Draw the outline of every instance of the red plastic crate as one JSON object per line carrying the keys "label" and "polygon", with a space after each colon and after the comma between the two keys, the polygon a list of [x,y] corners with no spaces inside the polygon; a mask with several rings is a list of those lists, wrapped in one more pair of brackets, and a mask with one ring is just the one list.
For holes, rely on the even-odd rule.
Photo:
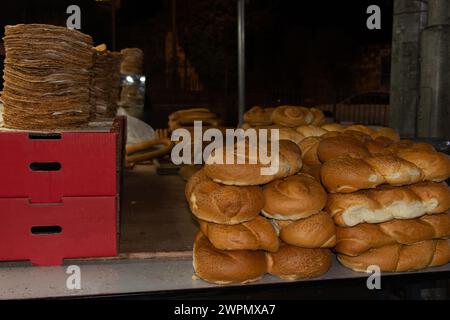
{"label": "red plastic crate", "polygon": [[42,136],[25,132],[17,132],[1,131],[0,136],[0,174],[2,181],[0,185],[0,198],[30,198],[33,203],[51,203],[60,202],[62,197],[109,196],[115,196],[117,192],[117,132],[66,132],[59,134]]}
{"label": "red plastic crate", "polygon": [[61,203],[55,204],[31,204],[28,199],[0,199],[0,261],[12,261],[31,260],[32,264],[41,266],[60,265],[65,258],[79,258],[113,256],[117,255],[116,210],[116,197],[75,197],[71,198],[63,198]]}

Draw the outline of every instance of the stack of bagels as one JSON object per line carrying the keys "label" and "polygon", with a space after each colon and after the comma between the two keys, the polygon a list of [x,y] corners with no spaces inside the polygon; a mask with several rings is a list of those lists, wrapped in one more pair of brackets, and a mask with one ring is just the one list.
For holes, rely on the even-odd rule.
{"label": "stack of bagels", "polygon": [[302,148],[306,154],[304,160],[320,166],[320,179],[329,193],[326,209],[333,219],[337,227],[337,243],[335,249],[338,259],[343,265],[356,271],[365,272],[369,266],[375,265],[385,272],[412,271],[445,264],[450,261],[450,189],[444,181],[450,177],[450,156],[438,152],[429,144],[401,141],[387,129],[374,130],[363,126],[352,126],[333,136],[318,137],[316,143],[311,143],[308,148]]}
{"label": "stack of bagels", "polygon": [[[196,276],[206,281],[220,284],[243,283],[257,280],[267,273],[289,280],[316,277],[326,272],[331,264],[331,253],[328,248],[333,247],[336,239],[333,221],[329,215],[321,211],[326,203],[326,193],[318,181],[306,175],[297,175],[302,166],[300,148],[292,141],[280,140],[279,147],[279,167],[270,175],[261,175],[261,169],[268,166],[263,164],[258,160],[249,165],[251,155],[250,146],[240,149],[236,144],[231,157],[245,159],[245,164],[218,164],[207,161],[205,167],[191,177],[186,186],[186,196],[191,210],[199,222],[200,230],[196,237],[193,252],[193,263]],[[225,148],[214,152],[228,152]]]}

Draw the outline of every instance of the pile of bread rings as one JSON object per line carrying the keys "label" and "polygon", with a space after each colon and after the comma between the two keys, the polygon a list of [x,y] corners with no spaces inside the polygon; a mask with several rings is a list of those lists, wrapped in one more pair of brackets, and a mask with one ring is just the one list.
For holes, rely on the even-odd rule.
{"label": "pile of bread rings", "polygon": [[243,283],[257,280],[267,273],[289,280],[316,277],[326,272],[331,264],[333,250],[343,265],[356,271],[365,272],[370,265],[378,265],[381,271],[390,272],[412,271],[447,264],[450,260],[450,189],[444,181],[450,177],[450,157],[437,151],[429,144],[401,140],[395,130],[388,128],[371,128],[359,125],[322,124],[323,118],[318,111],[286,106],[275,108],[253,107],[246,115],[244,128],[280,129],[280,169],[270,177],[260,175],[261,164],[218,164],[208,163],[189,180],[186,189],[186,198],[192,211],[199,223],[200,230],[195,239],[193,255],[195,276],[207,281],[220,284]]}
{"label": "pile of bread rings", "polygon": [[[195,240],[193,253],[195,274],[206,281],[220,284],[243,283],[257,280],[267,273],[285,279],[292,280],[319,276],[327,271],[331,264],[331,253],[329,248],[335,245],[335,226],[330,216],[321,211],[326,203],[326,193],[320,183],[308,175],[298,174],[302,166],[300,149],[294,142],[282,140],[279,148],[280,164],[277,171],[272,175],[261,175],[262,164],[211,164],[207,161],[203,169],[194,174],[186,185],[186,197],[192,212],[198,220],[200,228]],[[240,149],[236,148],[233,152],[240,153]],[[240,155],[247,157],[248,153]]]}

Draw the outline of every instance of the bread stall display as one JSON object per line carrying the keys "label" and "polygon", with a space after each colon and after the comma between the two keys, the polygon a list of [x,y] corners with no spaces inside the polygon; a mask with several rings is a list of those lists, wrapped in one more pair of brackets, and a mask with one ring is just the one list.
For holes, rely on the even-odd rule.
{"label": "bread stall display", "polygon": [[[267,273],[289,280],[316,277],[327,271],[331,264],[331,253],[329,249],[335,243],[335,228],[330,217],[320,211],[326,204],[326,193],[317,181],[308,176],[296,175],[302,167],[300,149],[291,141],[281,140],[279,149],[280,163],[277,171],[270,175],[261,175],[262,163],[250,164],[218,164],[206,162],[205,167],[193,175],[187,183],[185,193],[191,211],[198,220],[200,230],[195,240],[193,254],[195,275],[202,279],[219,284],[234,283],[243,283],[257,280]],[[243,156],[248,159],[250,146],[246,147],[244,156],[235,144],[233,156]]]}

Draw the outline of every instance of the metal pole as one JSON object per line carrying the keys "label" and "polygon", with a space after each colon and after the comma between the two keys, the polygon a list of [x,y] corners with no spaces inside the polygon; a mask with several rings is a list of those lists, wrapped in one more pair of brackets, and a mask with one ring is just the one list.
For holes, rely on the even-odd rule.
{"label": "metal pole", "polygon": [[243,117],[245,110],[245,0],[238,0],[238,55],[238,118],[240,127],[243,123]]}
{"label": "metal pole", "polygon": [[417,133],[418,137],[450,139],[450,127],[448,123],[450,116],[450,11],[450,5],[448,0],[428,0],[428,26],[421,32],[421,52],[420,87],[420,102],[418,107],[417,122],[418,131]]}
{"label": "metal pole", "polygon": [[177,46],[178,42],[177,33],[177,13],[176,0],[172,0],[172,65],[173,68],[172,73],[172,88],[175,92],[178,88],[178,65]]}
{"label": "metal pole", "polygon": [[411,138],[416,136],[416,116],[419,97],[419,82],[420,74],[419,53],[420,49],[419,46],[420,32],[426,25],[426,3],[421,1],[407,0],[394,0],[393,32],[391,66],[391,86],[389,116],[389,122],[390,126],[397,129],[402,137]]}

